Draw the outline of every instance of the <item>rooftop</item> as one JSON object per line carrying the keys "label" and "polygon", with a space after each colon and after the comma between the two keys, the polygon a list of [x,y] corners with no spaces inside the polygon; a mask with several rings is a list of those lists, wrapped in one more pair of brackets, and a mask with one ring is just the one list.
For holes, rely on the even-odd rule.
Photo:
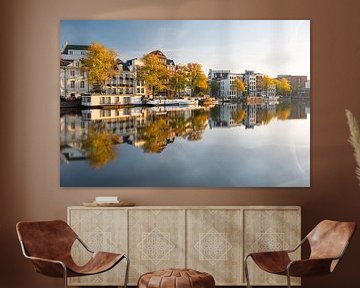
{"label": "rooftop", "polygon": [[68,54],[68,51],[71,50],[88,50],[90,46],[91,45],[80,45],[70,44],[66,44],[64,48],[63,49],[62,54]]}

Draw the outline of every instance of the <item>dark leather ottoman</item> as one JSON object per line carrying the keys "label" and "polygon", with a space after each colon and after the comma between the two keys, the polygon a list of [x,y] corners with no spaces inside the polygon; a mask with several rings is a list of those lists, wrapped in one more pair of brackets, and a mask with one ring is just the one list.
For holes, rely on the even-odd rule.
{"label": "dark leather ottoman", "polygon": [[138,288],[215,288],[215,281],[212,275],[204,272],[199,272],[195,270],[189,269],[167,269],[146,273],[141,276],[138,281]]}

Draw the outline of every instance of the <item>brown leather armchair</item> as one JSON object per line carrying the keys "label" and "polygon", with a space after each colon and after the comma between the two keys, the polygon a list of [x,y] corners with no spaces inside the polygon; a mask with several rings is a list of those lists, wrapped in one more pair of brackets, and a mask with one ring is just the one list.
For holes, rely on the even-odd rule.
{"label": "brown leather armchair", "polygon": [[[356,229],[356,223],[352,222],[341,222],[328,220],[324,220],[317,225],[301,242],[297,247],[291,250],[251,253],[244,258],[244,269],[247,287],[251,287],[249,277],[247,263],[248,258],[251,257],[258,266],[263,270],[270,273],[282,275],[286,275],[287,279],[288,287],[291,288],[290,276],[299,277],[321,275],[332,273],[343,256]],[[310,257],[306,259],[292,261],[288,254],[295,251],[307,241],[309,243],[311,251]]]}
{"label": "brown leather armchair", "polygon": [[[67,287],[67,277],[73,277],[86,276],[101,273],[109,270],[118,264],[121,260],[125,259],[127,263],[125,275],[124,288],[126,288],[128,276],[129,260],[125,254],[120,254],[105,252],[94,252],[89,249],[67,223],[61,220],[55,220],[53,221],[27,222],[21,222],[17,223],[16,228],[22,251],[24,256],[31,260],[36,272],[47,276],[54,277],[64,278],[64,286]],[[78,266],[74,261],[71,255],[71,249],[73,244],[77,239],[91,255],[91,259],[83,266]]]}

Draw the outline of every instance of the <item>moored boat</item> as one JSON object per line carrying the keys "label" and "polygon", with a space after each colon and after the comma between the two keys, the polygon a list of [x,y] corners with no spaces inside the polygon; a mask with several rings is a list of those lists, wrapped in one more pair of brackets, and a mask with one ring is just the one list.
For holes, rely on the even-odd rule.
{"label": "moored boat", "polygon": [[148,100],[145,105],[154,106],[159,106],[178,105],[197,105],[198,103],[196,99],[189,99],[185,98],[183,99],[179,98],[171,99],[164,99],[161,98],[157,99]]}

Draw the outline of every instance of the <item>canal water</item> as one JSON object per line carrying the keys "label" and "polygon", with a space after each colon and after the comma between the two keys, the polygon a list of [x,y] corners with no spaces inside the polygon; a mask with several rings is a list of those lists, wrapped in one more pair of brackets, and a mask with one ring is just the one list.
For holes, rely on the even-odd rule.
{"label": "canal water", "polygon": [[212,107],[183,107],[179,106],[157,107],[140,107],[116,109],[95,109],[70,112],[60,111],[60,181],[62,187],[310,187],[310,100],[300,100],[268,102],[249,105],[240,102],[219,104]]}

